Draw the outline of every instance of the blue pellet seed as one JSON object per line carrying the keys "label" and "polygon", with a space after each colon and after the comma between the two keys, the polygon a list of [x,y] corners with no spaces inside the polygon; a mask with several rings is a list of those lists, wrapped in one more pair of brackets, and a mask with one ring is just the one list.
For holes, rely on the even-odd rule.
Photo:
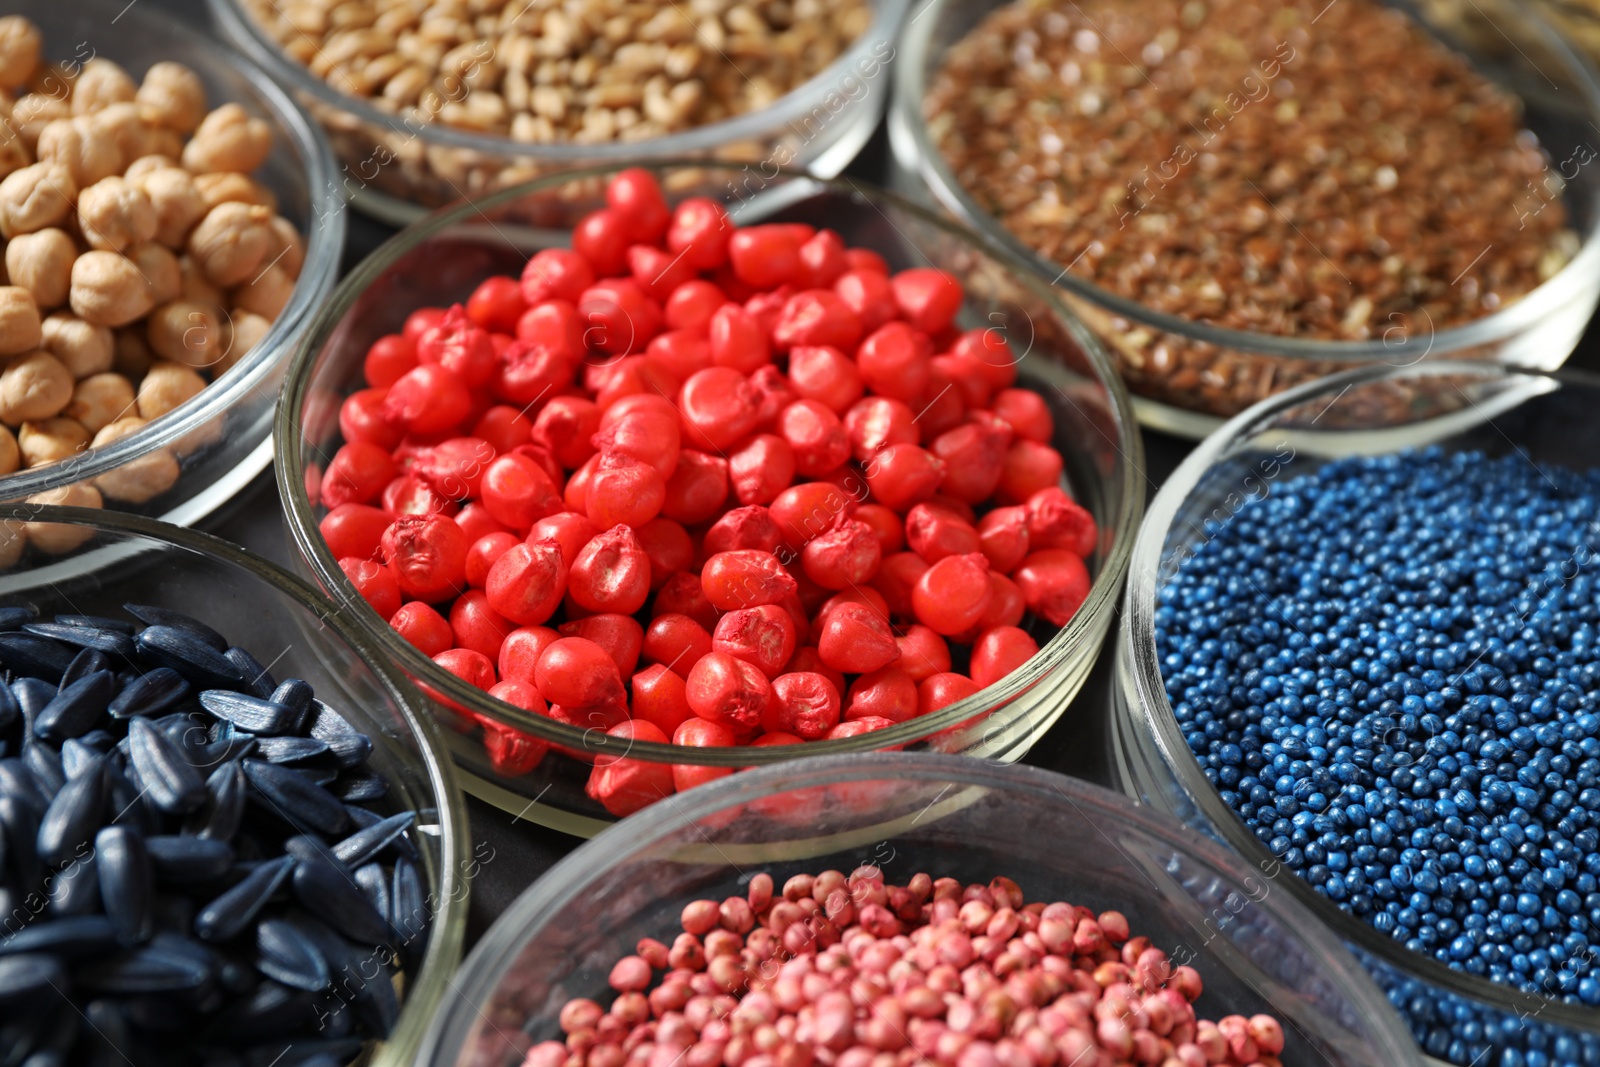
{"label": "blue pellet seed", "polygon": [[[42,1006],[34,1045],[7,1047],[36,1061],[109,1062],[107,1040],[142,1064],[273,1063],[292,1048],[294,1061],[350,1062],[368,1039],[386,1037],[399,1012],[392,983],[396,964],[419,958],[426,926],[393,928],[383,902],[394,884],[419,897],[411,813],[358,806],[385,796],[388,782],[366,764],[373,745],[299,679],[276,682],[257,659],[197,619],[165,609],[129,604],[134,621],[83,614],[40,620],[30,608],[0,608],[0,986],[0,1017]],[[77,1010],[54,1012],[65,995]],[[357,880],[345,857],[362,868]]]}
{"label": "blue pellet seed", "polygon": [[[1456,969],[1546,997],[1600,1006],[1600,687],[1600,473],[1535,467],[1518,453],[1499,458],[1431,449],[1332,462],[1250,501],[1229,520],[1210,523],[1160,589],[1156,619],[1157,651],[1169,701],[1189,747],[1221,797],[1277,858],[1335,904],[1406,947]],[[1428,1052],[1464,1063],[1495,1043],[1474,1023],[1426,1030]],[[1426,1003],[1396,1003],[1416,1021]]]}

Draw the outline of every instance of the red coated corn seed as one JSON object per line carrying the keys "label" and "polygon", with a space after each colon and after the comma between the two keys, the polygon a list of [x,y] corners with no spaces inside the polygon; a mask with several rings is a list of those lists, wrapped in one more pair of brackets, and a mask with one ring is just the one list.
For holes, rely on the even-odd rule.
{"label": "red coated corn seed", "polygon": [[[584,729],[628,738],[684,735],[686,745],[785,744],[866,733],[937,709],[1023,665],[1043,624],[1064,625],[1085,599],[1099,528],[1064,488],[1053,413],[1045,396],[1015,387],[1017,359],[999,329],[954,330],[964,296],[959,279],[932,267],[890,273],[882,257],[809,225],[783,222],[740,228],[710,199],[669,204],[651,173],[634,167],[607,184],[607,205],[574,228],[571,248],[539,251],[519,276],[486,277],[461,306],[414,309],[401,332],[376,339],[364,356],[366,383],[339,406],[342,444],[311,485],[327,512],[320,529],[355,591],[422,652],[509,703]],[[685,763],[663,778],[612,752],[590,775],[590,795],[615,812],[728,771]],[[703,1052],[718,1067],[808,1067],[751,1030],[740,1046]],[[531,767],[543,753],[526,734],[484,726],[483,740],[497,770]],[[1016,1050],[999,1044],[968,1053],[971,1067],[1021,1067]],[[594,1067],[665,1067],[617,1048]],[[898,1056],[897,1037],[871,1027],[873,1056]],[[718,974],[718,992],[738,976]]]}

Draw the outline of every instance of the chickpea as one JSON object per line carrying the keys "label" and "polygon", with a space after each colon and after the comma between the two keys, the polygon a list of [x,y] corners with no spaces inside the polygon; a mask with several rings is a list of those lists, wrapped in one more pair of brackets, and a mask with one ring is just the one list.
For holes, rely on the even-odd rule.
{"label": "chickpea", "polygon": [[251,173],[264,162],[271,148],[272,130],[266,121],[251,116],[237,103],[228,103],[210,112],[201,122],[183,152],[184,167],[197,174],[224,171]]}
{"label": "chickpea", "polygon": [[147,71],[134,99],[148,122],[184,134],[192,134],[206,114],[206,96],[204,87],[197,75],[188,67],[180,63],[167,61],[154,64]]}
{"label": "chickpea", "polygon": [[262,205],[276,212],[277,202],[275,193],[246,175],[231,171],[196,175],[193,180],[207,211],[222,203],[235,202]]}
{"label": "chickpea", "polygon": [[273,241],[270,225],[271,210],[263,206],[229,202],[214,207],[191,233],[188,249],[208,281],[224,288],[239,284],[253,277],[259,270]]}
{"label": "chickpea", "polygon": [[168,248],[181,249],[192,229],[209,210],[192,176],[181,168],[164,166],[136,175],[130,169],[128,179],[136,184],[149,199],[155,212],[157,222],[155,239]]}
{"label": "chickpea", "polygon": [[178,259],[171,250],[155,242],[146,242],[129,250],[127,255],[142,274],[152,305],[158,305],[177,298],[182,292],[182,274]]}
{"label": "chickpea", "polygon": [[82,190],[78,203],[78,220],[87,242],[93,248],[123,253],[134,245],[149,241],[155,237],[157,219],[154,208],[146,194],[137,186],[119,177],[107,177]]}
{"label": "chickpea", "polygon": [[43,93],[32,93],[21,98],[13,108],[10,119],[10,126],[16,132],[30,152],[35,152],[42,129],[51,122],[71,118],[70,107],[65,100]]}
{"label": "chickpea", "polygon": [[0,182],[0,235],[9,238],[58,225],[70,216],[78,187],[69,170],[60,163],[44,161],[34,164],[12,173]]}
{"label": "chickpea", "polygon": [[18,131],[14,130],[6,119],[7,109],[0,108],[0,179],[34,162],[33,153]]}
{"label": "chickpea", "polygon": [[238,287],[232,292],[233,304],[237,307],[270,320],[276,319],[288,302],[295,287],[295,280],[279,265],[271,264],[253,279]]}
{"label": "chickpea", "polygon": [[42,34],[31,21],[20,15],[0,16],[0,88],[14,90],[28,83],[39,66],[42,47]]}
{"label": "chickpea", "polygon": [[182,291],[180,295],[185,299],[221,307],[225,300],[223,291],[209,282],[203,275],[190,256],[185,255],[178,258],[182,277]]}
{"label": "chickpea", "polygon": [[143,323],[113,331],[113,352],[112,369],[134,381],[141,379],[148,371],[155,358],[145,338]]}
{"label": "chickpea", "polygon": [[[178,462],[171,450],[163,448],[150,452],[95,478],[93,483],[109,498],[135,504],[142,504],[168,490],[177,482],[181,472]],[[148,421],[136,416],[127,416],[105,427],[95,435],[93,447],[102,447],[144,427]]]}
{"label": "chickpea", "polygon": [[141,120],[138,107],[132,103],[114,103],[86,118],[87,123],[97,137],[106,137],[114,143],[124,164],[138,159],[150,153],[151,129]]}
{"label": "chickpea", "polygon": [[174,160],[180,160],[185,142],[183,136],[176,131],[161,127],[147,127],[146,154],[158,154]]}
{"label": "chickpea", "polygon": [[288,273],[291,278],[298,278],[304,263],[305,251],[304,240],[294,224],[281,216],[274,216],[270,224],[275,243],[268,253],[268,260],[276,263]]}
{"label": "chickpea", "polygon": [[139,157],[129,164],[123,174],[124,178],[130,181],[139,181],[142,185],[142,179],[151,173],[164,169],[181,169],[175,160],[169,156],[157,153],[150,153]]}
{"label": "chickpea", "polygon": [[145,280],[134,263],[126,257],[115,252],[96,250],[81,255],[73,265],[69,300],[73,311],[81,318],[96,325],[119,326],[128,324],[147,314],[153,305]]}
{"label": "chickpea", "polygon": [[36,151],[39,160],[59,163],[67,169],[80,189],[121,172],[125,163],[115,141],[108,137],[99,135],[87,120],[80,118],[54,120],[40,130]]}
{"label": "chickpea", "polygon": [[231,311],[226,350],[223,356],[212,368],[212,380],[216,381],[234,366],[241,362],[266,335],[272,325],[269,320],[251,312],[236,308]]}
{"label": "chickpea", "polygon": [[194,369],[181,363],[157,359],[138,386],[137,403],[139,415],[146,419],[155,419],[173,410],[205,389],[205,381]]}
{"label": "chickpea", "polygon": [[110,60],[96,57],[87,61],[76,79],[71,104],[75,114],[84,115],[98,111],[114,103],[131,102],[135,99],[137,87],[133,80],[122,67]]}
{"label": "chickpea", "polygon": [[12,474],[21,467],[21,459],[20,450],[15,437],[10,428],[0,425],[0,475]]}
{"label": "chickpea", "polygon": [[59,414],[70,400],[73,392],[72,376],[65,366],[53,356],[40,349],[10,358],[0,372],[0,419],[10,425],[18,425],[25,421],[49,418]]}
{"label": "chickpea", "polygon": [[39,347],[42,337],[39,310],[30,291],[19,285],[0,286],[0,355],[13,355],[31,351]]}
{"label": "chickpea", "polygon": [[80,380],[110,370],[113,364],[114,338],[112,331],[106,327],[93,325],[67,312],[53,312],[42,323],[42,348],[64,364],[73,378]]}
{"label": "chickpea", "polygon": [[5,247],[5,267],[11,284],[28,290],[39,308],[48,309],[60,306],[66,302],[69,291],[72,264],[78,253],[76,244],[66,232],[58,228],[48,228],[13,238]]}
{"label": "chickpea", "polygon": [[123,375],[109,372],[92,375],[78,382],[75,388],[72,400],[64,410],[63,414],[78,421],[92,433],[97,433],[106,426],[136,411],[136,396],[131,382]]}
{"label": "chickpea", "polygon": [[[85,527],[53,523],[31,522],[24,524],[27,543],[42,552],[57,555],[71,552],[85,543],[93,536],[93,531]],[[103,507],[103,498],[99,490],[91,485],[80,483],[33,494],[26,499],[26,503],[99,509]]]}
{"label": "chickpea", "polygon": [[89,430],[77,420],[67,417],[56,417],[44,420],[24,422],[18,432],[18,443],[24,465],[29,468],[53,464],[85,450],[88,446],[91,435]]}
{"label": "chickpea", "polygon": [[186,300],[175,300],[154,309],[146,321],[146,335],[151,349],[158,357],[192,368],[206,368],[215,364],[225,351],[224,315],[220,307]]}

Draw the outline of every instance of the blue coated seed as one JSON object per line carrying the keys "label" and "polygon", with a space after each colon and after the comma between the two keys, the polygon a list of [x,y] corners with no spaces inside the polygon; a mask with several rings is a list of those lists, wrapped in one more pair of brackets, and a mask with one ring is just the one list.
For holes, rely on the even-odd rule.
{"label": "blue coated seed", "polygon": [[[1535,467],[1518,453],[1499,458],[1431,450],[1331,462],[1248,502],[1227,522],[1214,523],[1161,587],[1154,625],[1165,687],[1179,729],[1209,780],[1260,841],[1319,892],[1386,935],[1447,965],[1543,996],[1600,1005],[1600,982],[1587,972],[1599,946],[1600,892],[1600,564],[1600,473]],[[1459,1027],[1425,1030],[1435,1055],[1487,1039]],[[1524,1034],[1500,1063],[1554,1063]],[[1429,1000],[1402,1005],[1414,1020],[1433,1014]]]}

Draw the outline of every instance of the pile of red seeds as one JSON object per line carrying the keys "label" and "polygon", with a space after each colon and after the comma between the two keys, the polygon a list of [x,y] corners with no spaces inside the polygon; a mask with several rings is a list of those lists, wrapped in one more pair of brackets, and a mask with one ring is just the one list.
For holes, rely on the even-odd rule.
{"label": "pile of red seeds", "polygon": [[523,1067],[1002,1067],[1205,1067],[1210,1064],[1278,1067],[1285,1040],[1282,1025],[1272,1015],[1228,1016],[1215,1022],[1195,1017],[1202,978],[1190,966],[1176,966],[1144,936],[1131,937],[1125,916],[1062,903],[1025,903],[1019,886],[1003,877],[981,886],[917,873],[904,887],[886,885],[878,868],[864,865],[847,877],[839,871],[791,877],[778,897],[767,873],[752,877],[747,897],[695,901],[682,910],[682,932],[670,944],[647,938],[611,969],[608,983],[619,993],[608,1010],[589,998],[570,1000],[558,1017],[567,1040],[541,1042],[528,1052]]}
{"label": "pile of red seeds", "polygon": [[[635,168],[610,180],[607,204],[575,227],[571,248],[536,253],[519,278],[489,277],[462,307],[420,309],[370,348],[363,367],[368,384],[341,407],[342,445],[312,491],[328,509],[321,533],[356,589],[400,634],[444,668],[506,702],[562,722],[636,740],[693,746],[772,745],[854,736],[927,714],[997,681],[1038,651],[1023,616],[1065,625],[1087,596],[1096,522],[1064,491],[1051,411],[1038,394],[1014,387],[1016,358],[998,331],[955,327],[964,292],[953,276],[925,267],[891,274],[881,257],[803,223],[735,227],[716,201],[689,198],[670,210],[652,174]],[[601,758],[588,791],[619,816],[730,770]],[[484,716],[485,744],[499,773],[527,773],[546,753],[545,743]]]}

